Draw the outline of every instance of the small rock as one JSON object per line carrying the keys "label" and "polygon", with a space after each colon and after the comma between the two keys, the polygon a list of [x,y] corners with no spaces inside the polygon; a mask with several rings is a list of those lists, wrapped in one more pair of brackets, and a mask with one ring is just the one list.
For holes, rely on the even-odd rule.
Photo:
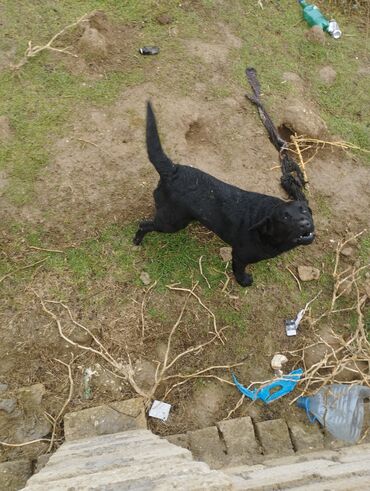
{"label": "small rock", "polygon": [[313,43],[320,44],[325,44],[326,40],[326,35],[324,31],[318,26],[313,26],[310,30],[306,31],[305,36],[307,40]]}
{"label": "small rock", "polygon": [[230,247],[223,247],[221,248],[220,248],[219,252],[221,259],[225,262],[230,262],[232,259],[232,248]]}
{"label": "small rock", "polygon": [[4,143],[10,140],[12,136],[12,131],[9,118],[6,116],[0,116],[0,143]]}
{"label": "small rock", "polygon": [[353,256],[354,252],[354,249],[351,247],[346,247],[341,250],[341,254],[346,257],[350,257]]}
{"label": "small rock", "polygon": [[151,283],[151,279],[148,273],[143,271],[140,275],[140,279],[144,285],[149,285]]}
{"label": "small rock", "polygon": [[51,453],[47,453],[47,454],[40,455],[37,459],[36,464],[34,470],[34,474],[38,473],[41,469],[45,467],[50,458],[52,454]]}
{"label": "small rock", "polygon": [[32,473],[32,468],[30,460],[23,459],[13,461],[0,463],[0,490],[14,491],[22,489],[25,487],[27,481]]}
{"label": "small rock", "polygon": [[4,400],[0,400],[0,410],[4,411],[9,414],[10,413],[16,408],[17,401],[13,399],[2,399]]}
{"label": "small rock", "polygon": [[90,26],[86,26],[83,34],[79,41],[79,47],[85,52],[90,55],[101,57],[107,57],[107,42],[104,36],[96,29]]}
{"label": "small rock", "polygon": [[319,77],[322,82],[328,85],[331,85],[335,80],[337,75],[335,70],[330,66],[325,66],[319,70]]}
{"label": "small rock", "polygon": [[281,109],[281,117],[279,126],[285,126],[293,132],[311,138],[321,138],[327,134],[327,126],[323,119],[310,108],[308,103],[304,103],[299,99],[292,97],[288,97]]}
{"label": "small rock", "polygon": [[173,22],[173,18],[170,15],[166,14],[161,14],[156,17],[157,22],[161,25],[167,25],[172,23]]}
{"label": "small rock", "polygon": [[6,384],[0,383],[0,393],[4,392],[8,389],[8,385]]}
{"label": "small rock", "polygon": [[299,278],[301,281],[305,281],[318,280],[320,276],[320,270],[316,268],[309,266],[298,266],[298,272]]}
{"label": "small rock", "polygon": [[43,396],[45,392],[45,387],[41,384],[36,384],[32,386],[19,389],[16,394],[15,401],[11,400],[5,400],[5,410],[0,412],[0,433],[6,440],[21,443],[30,440],[42,438],[49,433],[51,429],[51,425],[45,417],[43,408],[41,404]]}

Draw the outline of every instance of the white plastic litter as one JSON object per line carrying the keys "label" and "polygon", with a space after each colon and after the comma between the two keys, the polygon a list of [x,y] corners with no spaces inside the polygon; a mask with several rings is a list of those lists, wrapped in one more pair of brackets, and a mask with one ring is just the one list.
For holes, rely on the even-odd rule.
{"label": "white plastic litter", "polygon": [[171,406],[172,405],[161,401],[155,400],[152,405],[150,410],[149,411],[149,416],[152,417],[159,419],[163,421],[167,421],[170,412]]}

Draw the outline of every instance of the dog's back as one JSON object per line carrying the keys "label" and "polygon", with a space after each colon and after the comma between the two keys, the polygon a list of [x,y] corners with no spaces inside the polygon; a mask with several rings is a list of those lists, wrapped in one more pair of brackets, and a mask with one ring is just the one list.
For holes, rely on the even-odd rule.
{"label": "dog's back", "polygon": [[222,238],[226,242],[232,245],[239,231],[241,222],[246,227],[259,222],[264,215],[267,206],[273,207],[282,201],[277,198],[247,191],[221,181],[214,177],[198,169],[189,166],[174,164],[168,156],[163,151],[158,132],[154,113],[148,101],[147,108],[146,139],[148,156],[162,179],[155,193],[156,202],[162,202],[165,194],[165,202],[171,202],[174,208],[179,208],[182,212],[186,212],[193,220],[197,220]]}

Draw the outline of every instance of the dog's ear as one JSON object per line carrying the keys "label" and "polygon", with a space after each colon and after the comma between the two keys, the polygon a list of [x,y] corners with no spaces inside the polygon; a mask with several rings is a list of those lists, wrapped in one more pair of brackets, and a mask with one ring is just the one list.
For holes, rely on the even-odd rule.
{"label": "dog's ear", "polygon": [[270,227],[271,223],[271,219],[270,216],[266,216],[260,221],[253,225],[249,228],[249,231],[258,230],[263,233],[266,233]]}

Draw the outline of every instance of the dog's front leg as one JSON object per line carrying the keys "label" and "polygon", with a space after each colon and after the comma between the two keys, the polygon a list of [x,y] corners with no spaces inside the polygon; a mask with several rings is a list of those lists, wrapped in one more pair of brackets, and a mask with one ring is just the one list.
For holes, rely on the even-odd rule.
{"label": "dog's front leg", "polygon": [[247,262],[242,260],[235,250],[234,248],[232,251],[232,267],[234,275],[236,280],[242,287],[246,287],[251,286],[253,282],[253,278],[251,274],[246,273],[245,269],[247,265]]}

